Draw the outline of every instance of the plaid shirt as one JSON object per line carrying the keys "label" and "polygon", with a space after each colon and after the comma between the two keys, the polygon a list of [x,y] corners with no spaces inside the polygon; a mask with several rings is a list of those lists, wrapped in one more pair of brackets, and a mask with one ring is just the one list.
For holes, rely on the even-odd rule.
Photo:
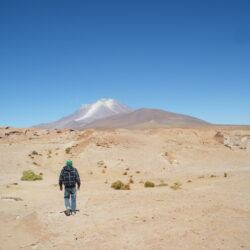
{"label": "plaid shirt", "polygon": [[64,166],[60,174],[59,180],[59,184],[60,186],[64,185],[67,188],[71,188],[76,186],[76,182],[79,187],[80,187],[81,183],[79,175],[77,169],[73,167],[70,167]]}

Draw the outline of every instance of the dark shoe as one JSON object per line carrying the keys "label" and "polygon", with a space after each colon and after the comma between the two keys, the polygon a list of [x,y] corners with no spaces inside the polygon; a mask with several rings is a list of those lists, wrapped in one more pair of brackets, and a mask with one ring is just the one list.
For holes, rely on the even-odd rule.
{"label": "dark shoe", "polygon": [[71,215],[71,211],[72,210],[69,209],[65,210],[65,214],[66,216],[70,216]]}

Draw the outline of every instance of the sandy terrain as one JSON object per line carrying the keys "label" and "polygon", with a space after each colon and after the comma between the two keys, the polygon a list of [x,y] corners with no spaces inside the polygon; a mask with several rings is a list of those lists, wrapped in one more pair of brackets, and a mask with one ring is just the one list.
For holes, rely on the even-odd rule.
{"label": "sandy terrain", "polygon": [[[128,130],[122,129],[103,131],[86,130],[86,131],[22,129],[0,128],[0,242],[0,249],[146,249],[250,249],[250,127],[207,127],[205,128],[164,128]],[[64,210],[63,194],[57,185],[59,173],[65,161],[69,158],[73,160],[80,174],[82,181],[82,188],[77,194],[77,202],[80,212],[75,216],[67,217],[60,212]],[[43,173],[43,181],[28,182],[21,181],[22,172],[28,168],[38,173]],[[114,190],[110,187],[113,182],[119,180],[127,183],[131,177],[134,183],[130,185],[131,190],[126,191]],[[143,183],[148,180],[157,184],[168,184],[152,188],[145,188]],[[180,185],[180,189],[176,190],[170,187],[177,181]],[[39,155],[31,154],[35,150]]]}

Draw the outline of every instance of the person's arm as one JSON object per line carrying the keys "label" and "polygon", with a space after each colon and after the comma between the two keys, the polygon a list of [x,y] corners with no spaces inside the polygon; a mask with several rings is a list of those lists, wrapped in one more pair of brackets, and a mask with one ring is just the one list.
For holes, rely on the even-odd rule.
{"label": "person's arm", "polygon": [[63,170],[62,170],[59,177],[59,184],[60,190],[63,190]]}
{"label": "person's arm", "polygon": [[78,188],[79,189],[80,189],[81,183],[80,177],[78,172],[76,168],[75,170],[76,174],[76,181]]}

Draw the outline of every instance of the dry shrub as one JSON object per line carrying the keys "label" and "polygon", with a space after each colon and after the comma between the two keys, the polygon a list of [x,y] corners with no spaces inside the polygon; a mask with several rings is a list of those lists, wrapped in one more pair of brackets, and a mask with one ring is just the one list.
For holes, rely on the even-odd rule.
{"label": "dry shrub", "polygon": [[129,184],[125,184],[121,181],[119,180],[117,181],[113,183],[112,183],[111,187],[116,190],[130,190],[130,185]]}
{"label": "dry shrub", "polygon": [[182,184],[180,182],[176,182],[171,186],[169,187],[174,190],[178,190],[181,189]]}
{"label": "dry shrub", "polygon": [[224,140],[225,140],[224,136],[220,131],[216,133],[214,137],[214,138],[218,143],[223,144],[224,144]]}
{"label": "dry shrub", "polygon": [[155,186],[155,184],[154,183],[150,181],[147,181],[144,183],[144,187],[149,188],[154,188]]}
{"label": "dry shrub", "polygon": [[66,154],[70,154],[71,150],[70,146],[69,148],[68,146],[65,150]]}
{"label": "dry shrub", "polygon": [[41,172],[39,175],[35,174],[32,170],[25,170],[27,171],[23,171],[23,174],[21,178],[22,181],[31,181],[42,180],[43,178],[41,174]]}

